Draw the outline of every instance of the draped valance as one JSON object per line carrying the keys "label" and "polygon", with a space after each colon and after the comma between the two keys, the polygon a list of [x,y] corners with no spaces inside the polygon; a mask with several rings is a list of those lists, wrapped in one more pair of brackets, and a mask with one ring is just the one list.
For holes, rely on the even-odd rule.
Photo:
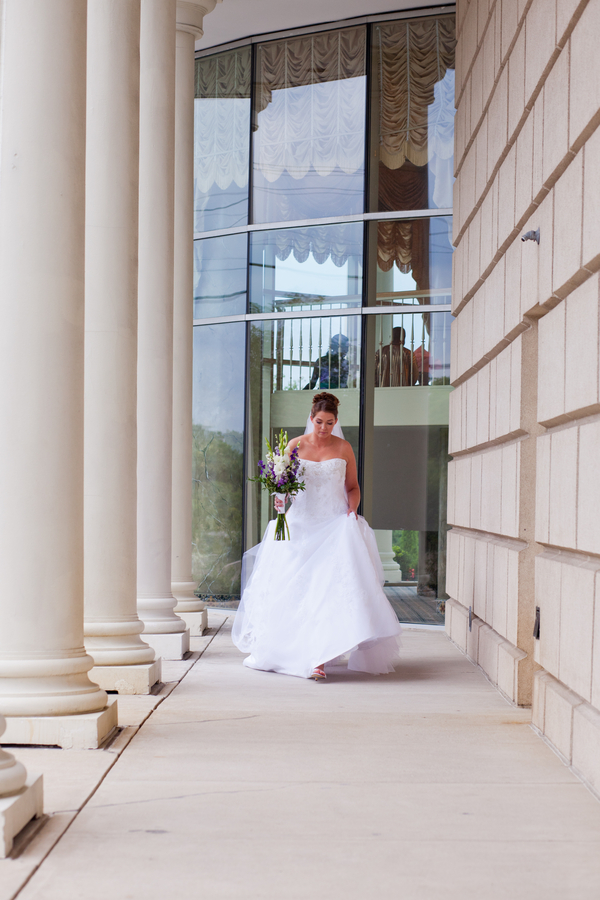
{"label": "draped valance", "polygon": [[260,46],[257,53],[256,128],[254,143],[254,163],[268,182],[275,182],[284,171],[299,181],[312,169],[322,176],[328,175],[337,168],[349,175],[362,168],[364,161],[364,125],[366,84],[365,73],[366,48],[364,28],[351,28],[268,43]]}
{"label": "draped valance", "polygon": [[314,259],[320,266],[329,259],[338,267],[342,267],[351,256],[362,260],[363,247],[362,236],[362,226],[352,223],[344,223],[337,225],[314,226],[261,232],[253,236],[252,253],[262,253],[265,248],[272,247],[278,260],[284,261],[292,254],[298,263],[305,263],[311,253]]}
{"label": "draped valance", "polygon": [[240,189],[248,184],[251,75],[251,47],[244,47],[233,51],[199,59],[196,64],[195,103],[195,170],[196,190],[207,194],[215,184],[225,191],[234,182]]}
{"label": "draped valance", "polygon": [[455,20],[453,16],[442,16],[377,25],[375,29],[375,51],[378,72],[380,119],[380,150],[382,163],[390,169],[398,169],[407,159],[418,166],[423,166],[434,157],[444,160],[452,158],[453,152]]}

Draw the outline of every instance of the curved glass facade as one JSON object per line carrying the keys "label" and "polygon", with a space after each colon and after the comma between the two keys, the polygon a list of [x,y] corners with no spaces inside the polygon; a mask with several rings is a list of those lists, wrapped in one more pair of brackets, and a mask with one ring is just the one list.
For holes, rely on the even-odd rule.
{"label": "curved glass facade", "polygon": [[242,552],[260,540],[273,511],[270,499],[249,481],[269,439],[283,427],[292,437],[304,432],[313,389],[333,389],[341,400],[340,422],[357,455],[362,491],[362,512],[375,530],[386,577],[386,591],[401,620],[441,624],[445,594],[446,495],[451,299],[454,78],[454,15],[432,13],[414,18],[404,14],[296,33],[209,52],[196,60],[194,352],[194,575],[205,600],[234,605],[239,597]]}

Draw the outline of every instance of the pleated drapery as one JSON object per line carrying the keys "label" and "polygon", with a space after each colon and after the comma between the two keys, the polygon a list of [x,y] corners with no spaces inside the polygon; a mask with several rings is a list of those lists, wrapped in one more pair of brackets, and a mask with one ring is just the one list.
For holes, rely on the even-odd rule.
{"label": "pleated drapery", "polygon": [[380,99],[380,154],[382,163],[389,169],[399,169],[407,159],[417,166],[425,166],[433,156],[447,161],[453,153],[455,19],[453,15],[389,23],[376,26],[375,33]]}
{"label": "pleated drapery", "polygon": [[337,168],[348,175],[358,171],[364,163],[365,69],[366,62],[365,33],[363,27],[342,30],[272,42],[259,46],[257,54],[257,129],[254,146],[254,164],[268,182],[275,182],[285,171],[296,180],[302,179],[313,168],[320,176],[327,176]]}
{"label": "pleated drapery", "polygon": [[196,190],[207,194],[215,184],[222,190],[226,190],[233,183],[242,188],[248,185],[249,177],[249,137],[251,74],[251,47],[245,47],[233,51],[203,58],[196,62],[195,139],[195,170]]}
{"label": "pleated drapery", "polygon": [[362,229],[355,223],[345,223],[336,225],[314,226],[268,231],[256,235],[256,242],[260,244],[261,250],[268,246],[273,247],[276,257],[283,262],[292,254],[298,263],[305,263],[311,253],[315,261],[320,265],[330,259],[338,267],[342,267],[351,256],[362,260]]}

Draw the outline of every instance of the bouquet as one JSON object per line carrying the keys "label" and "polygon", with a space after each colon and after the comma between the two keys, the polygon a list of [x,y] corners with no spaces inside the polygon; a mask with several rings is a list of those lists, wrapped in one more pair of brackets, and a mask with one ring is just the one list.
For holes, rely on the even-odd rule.
{"label": "bouquet", "polygon": [[[299,445],[290,453],[287,447],[288,443],[288,435],[282,429],[274,448],[266,441],[268,449],[266,461],[259,461],[258,466],[260,474],[248,480],[260,483],[279,499],[284,501],[289,496],[294,496],[300,491],[305,489],[305,483],[298,480],[298,476],[304,473],[300,471],[301,463],[299,456]],[[284,540],[290,538],[285,512],[277,515],[274,540]]]}

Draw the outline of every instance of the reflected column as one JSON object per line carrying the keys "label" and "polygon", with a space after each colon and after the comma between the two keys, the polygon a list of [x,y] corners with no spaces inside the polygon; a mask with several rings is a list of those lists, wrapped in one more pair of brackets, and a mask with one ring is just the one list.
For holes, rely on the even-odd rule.
{"label": "reflected column", "polygon": [[139,141],[139,56],[140,0],[88,0],[87,125],[86,160],[86,292],[84,521],[85,573],[85,646],[96,663],[91,675],[103,688],[124,693],[147,693],[160,678],[160,664],[151,648],[139,636],[145,627],[136,614],[136,455],[138,167]]}
{"label": "reflected column", "polygon": [[207,626],[207,614],[204,603],[195,597],[196,584],[192,575],[192,401],[193,367],[193,192],[194,104],[194,62],[195,39],[203,36],[203,16],[214,8],[217,0],[205,0],[201,3],[177,3],[175,135],[174,271],[174,319],[173,323],[174,357],[173,382],[173,439],[171,589],[177,601],[176,612],[185,622],[193,635],[201,635]]}
{"label": "reflected column", "polygon": [[180,660],[189,648],[189,631],[182,619],[173,613],[176,603],[171,590],[171,503],[172,481],[173,369],[173,298],[175,42],[176,0],[141,0],[140,65],[139,273],[138,282],[138,385],[137,418],[138,431],[137,578],[138,613],[145,626],[144,638],[161,657]]}
{"label": "reflected column", "polygon": [[[116,701],[107,705],[107,694],[87,677],[93,663],[83,646],[83,429],[86,40],[86,5],[77,0],[49,3],[45,0],[4,0],[2,12],[2,139],[0,165],[0,432],[0,569],[3,578],[0,605],[0,708],[7,717],[6,742],[95,748],[116,725]],[[32,49],[32,27],[38,40]]]}

